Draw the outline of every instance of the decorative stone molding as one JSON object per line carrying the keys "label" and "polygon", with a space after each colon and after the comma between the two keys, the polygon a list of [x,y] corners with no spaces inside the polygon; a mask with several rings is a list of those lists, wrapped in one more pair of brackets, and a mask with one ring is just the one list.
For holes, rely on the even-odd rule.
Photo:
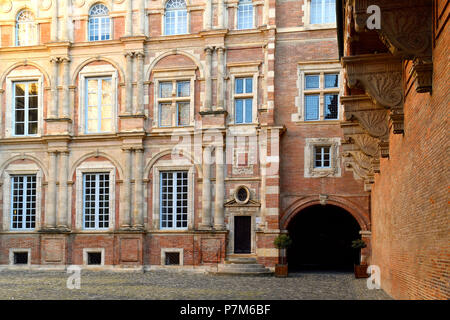
{"label": "decorative stone molding", "polygon": [[356,88],[364,89],[369,96],[373,99],[376,105],[383,107],[391,111],[390,118],[393,128],[395,134],[403,134],[403,98],[402,75],[402,59],[388,54],[366,54],[364,55],[344,57],[343,62],[347,76],[347,83],[350,88]]}
{"label": "decorative stone molding", "polygon": [[424,68],[419,68],[414,74],[416,85],[417,92],[422,93],[431,91],[432,74],[429,72],[432,68],[432,1],[426,0],[419,0],[415,1],[405,0],[392,1],[388,0],[353,0],[353,15],[355,23],[355,28],[357,32],[361,32],[365,30],[367,21],[369,17],[366,9],[371,5],[376,5],[380,7],[381,11],[381,29],[377,30],[380,38],[392,54],[405,59],[414,60],[419,60],[421,64],[424,64]]}
{"label": "decorative stone molding", "polygon": [[[341,138],[305,138],[304,163],[304,177],[309,178],[336,177],[340,177],[341,175],[340,159],[339,152],[339,147],[341,143]],[[330,168],[316,168],[314,165],[314,148],[318,146],[330,146]]]}

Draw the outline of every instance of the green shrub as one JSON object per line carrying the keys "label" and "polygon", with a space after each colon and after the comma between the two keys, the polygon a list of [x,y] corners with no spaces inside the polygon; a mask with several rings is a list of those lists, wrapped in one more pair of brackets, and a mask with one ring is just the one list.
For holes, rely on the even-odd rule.
{"label": "green shrub", "polygon": [[292,239],[286,234],[282,234],[278,236],[277,237],[274,241],[274,244],[276,248],[280,249],[284,249],[289,247],[292,243]]}
{"label": "green shrub", "polygon": [[367,246],[365,242],[364,241],[360,239],[355,239],[357,240],[352,241],[352,248],[357,249],[365,248]]}

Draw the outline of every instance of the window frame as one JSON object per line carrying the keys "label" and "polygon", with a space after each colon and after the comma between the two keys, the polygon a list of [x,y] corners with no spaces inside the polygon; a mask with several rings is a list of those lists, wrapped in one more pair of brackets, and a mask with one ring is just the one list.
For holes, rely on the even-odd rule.
{"label": "window frame", "polygon": [[[33,46],[38,44],[39,42],[39,38],[38,40],[39,35],[38,28],[39,24],[36,21],[36,17],[33,11],[32,11],[27,8],[25,8],[21,10],[16,14],[15,23],[15,38],[14,42],[15,46],[20,47]],[[32,33],[34,33],[34,41],[30,42],[28,36],[26,44],[20,44],[19,37],[19,24],[25,24],[28,26],[32,26],[33,28]],[[19,22],[18,19],[21,14],[26,11],[30,12],[33,16],[33,20],[28,21],[24,22]],[[28,27],[28,31],[30,31],[29,29]]]}
{"label": "window frame", "polygon": [[[192,108],[192,97],[193,95],[192,90],[193,88],[192,79],[175,79],[171,80],[157,80],[157,97],[156,97],[158,108],[158,127],[163,128],[174,128],[187,127],[191,125],[192,121],[192,116],[190,111]],[[165,126],[161,125],[161,110],[162,112],[161,104],[167,104],[171,103],[171,113],[172,117],[170,126]],[[179,117],[179,103],[189,103],[189,120],[187,125],[179,125],[180,120]],[[161,93],[161,83],[168,83],[172,83],[172,92],[170,97],[160,97]],[[182,82],[189,83],[189,96],[178,96],[178,83],[184,83]]]}
{"label": "window frame", "polygon": [[[253,76],[249,77],[235,77],[234,80],[234,118],[234,124],[249,124],[254,123],[253,118],[254,118],[253,113],[253,108],[254,91],[253,93],[254,86],[253,84],[254,80]],[[242,122],[237,122],[237,115],[238,117],[237,108],[237,103],[238,99],[243,101],[242,106]],[[246,121],[247,115],[247,107],[246,101],[251,101],[251,121]],[[237,81],[241,79],[243,80],[243,93],[237,93]],[[251,79],[252,83],[251,88],[251,92],[247,92],[247,79]]]}
{"label": "window frame", "polygon": [[[171,0],[167,0],[164,4],[163,13],[162,25],[163,35],[165,36],[182,35],[189,34],[190,32],[190,16],[186,1],[184,0],[185,6],[184,8],[167,8],[167,3]],[[175,13],[174,26],[175,33],[168,34],[167,31],[167,11]],[[178,13],[180,12],[185,12],[186,16],[186,21],[185,32],[183,33],[179,33],[177,32],[179,19]]]}
{"label": "window frame", "polygon": [[[159,172],[160,186],[159,184],[160,212],[160,230],[188,230],[189,212],[189,174],[188,170],[163,170]],[[162,184],[163,174],[168,173],[176,174],[177,178],[172,178],[173,183],[172,186],[173,190],[172,195],[172,221],[173,227],[163,227],[163,218],[162,220],[163,212],[162,214],[163,207],[161,203],[163,194],[162,188],[163,186]],[[178,179],[182,179],[177,175],[186,173],[186,180],[188,189],[186,193],[187,197],[186,202],[186,226],[178,227],[176,225],[178,221],[177,218],[177,212],[178,206],[175,204],[178,200],[178,192],[175,190],[178,186]]]}
{"label": "window frame", "polygon": [[[88,116],[89,112],[88,111],[89,107],[88,103],[89,99],[88,91],[85,91],[85,102],[84,107],[85,117],[85,121],[84,125],[86,134],[96,134],[109,133],[113,132],[114,124],[114,103],[113,99],[114,95],[113,81],[112,77],[104,76],[98,77],[85,77],[85,90],[88,90],[88,84],[87,86],[88,81],[93,79],[97,80],[97,106],[96,104],[97,112],[97,131],[88,131],[89,129],[88,123],[89,119]],[[103,104],[99,103],[103,94],[101,83],[105,80],[110,81],[112,93],[111,91],[111,107],[112,111],[111,118],[111,125],[112,131],[101,131],[101,124],[103,117]]]}
{"label": "window frame", "polygon": [[[11,115],[12,119],[12,136],[17,137],[35,137],[39,135],[39,117],[40,119],[39,111],[40,101],[39,103],[40,97],[40,88],[38,80],[28,80],[24,81],[12,81],[12,96],[13,94],[12,113]],[[16,117],[15,113],[16,109],[16,91],[15,89],[17,84],[26,84],[27,89],[25,93],[24,100],[24,134],[16,134]],[[38,115],[37,124],[37,132],[34,134],[29,134],[28,130],[29,120],[28,116],[29,110],[29,99],[28,86],[32,83],[36,83],[38,92],[37,95],[37,117]]]}
{"label": "window frame", "polygon": [[303,25],[303,29],[306,30],[327,29],[333,29],[337,27],[337,25],[336,21],[331,23],[323,23],[315,24],[311,23],[311,0],[305,0],[302,6],[302,10],[303,14],[302,19]]}
{"label": "window frame", "polygon": [[[86,38],[88,42],[107,41],[112,40],[113,38],[113,20],[110,15],[110,11],[108,7],[105,4],[101,3],[95,3],[95,4],[91,6],[88,12],[86,33]],[[98,35],[99,39],[97,40],[91,40],[90,34],[91,28],[91,19],[100,19],[105,17],[108,17],[109,21],[109,29],[108,31],[109,39],[106,39],[102,40],[101,37],[101,24],[99,23]],[[91,16],[91,11],[95,5],[102,5],[107,9],[108,13],[108,15],[103,15]]]}
{"label": "window frame", "polygon": [[[305,138],[304,157],[304,177],[308,178],[341,177],[342,173],[341,167],[340,154],[341,138],[337,137],[332,137],[328,138]],[[330,149],[329,157],[330,167],[315,167],[315,147],[329,147]]]}
{"label": "window frame", "polygon": [[[10,217],[10,230],[19,231],[28,231],[36,229],[37,207],[37,187],[38,179],[36,174],[14,174],[9,176],[11,181],[10,186],[11,190],[10,209],[9,213]],[[22,209],[23,211],[21,215],[22,217],[22,227],[13,227],[14,221],[14,215],[13,211],[14,201],[14,183],[13,179],[16,177],[21,177],[25,178],[23,185],[26,186],[24,190],[22,190],[22,198],[23,196],[22,205],[23,205]],[[23,225],[26,225],[26,219],[27,213],[26,215],[28,201],[26,200],[27,196],[28,186],[28,178],[34,176],[36,186],[34,190],[34,198],[35,196],[34,205],[34,227],[23,227]]]}
{"label": "window frame", "polygon": [[336,3],[335,0],[318,0],[316,1],[321,1],[321,12],[320,10],[321,16],[321,22],[315,23],[312,22],[312,1],[315,1],[313,0],[308,0],[309,4],[310,2],[309,13],[309,24],[314,25],[334,24],[336,24],[336,15],[334,9],[332,12],[334,13],[335,21],[333,22],[326,22],[324,21],[326,10],[326,1],[334,1],[334,5],[331,7],[335,8],[336,7]]}
{"label": "window frame", "polygon": [[[91,66],[86,66],[79,72],[78,89],[79,87],[78,96],[78,135],[88,135],[111,134],[116,133],[118,129],[118,72],[112,65],[108,64]],[[87,93],[86,78],[103,78],[111,77],[112,99],[112,130],[109,132],[95,132],[91,133],[87,131],[87,116],[86,118],[87,110]]]}
{"label": "window frame", "polygon": [[[76,230],[84,233],[97,232],[108,232],[114,230],[115,226],[115,209],[116,199],[115,195],[116,189],[116,169],[113,164],[108,161],[86,161],[76,168],[76,198],[75,209],[76,213],[75,226]],[[109,173],[109,224],[108,228],[95,229],[89,228],[84,228],[84,174],[91,174],[94,173]]]}
{"label": "window frame", "polygon": [[[330,145],[315,145],[313,149],[314,151],[314,168],[317,169],[326,169],[331,168],[331,150],[332,146]],[[317,159],[318,149],[320,149],[320,164],[318,167],[317,163]],[[325,160],[325,154],[326,154],[328,153],[328,160]],[[324,165],[325,161],[328,161],[329,165],[327,166]],[[325,152],[325,148],[327,148],[328,152]]]}
{"label": "window frame", "polygon": [[[343,87],[343,71],[338,61],[332,60],[331,61],[303,62],[298,62],[298,73],[297,84],[298,94],[294,101],[298,112],[291,115],[291,121],[298,123],[329,123],[338,122],[343,119],[343,108],[341,105],[340,96],[344,94]],[[319,95],[319,108],[318,119],[314,120],[306,120],[306,110],[307,112],[306,97],[308,95]],[[326,95],[337,95],[337,119],[326,119]],[[310,75],[319,75],[319,88],[310,89],[306,89],[306,76]],[[338,86],[331,88],[325,88],[325,75],[329,74],[338,74]]]}
{"label": "window frame", "polygon": [[[255,11],[255,5],[254,5],[252,0],[238,0],[238,2],[236,6],[235,25],[235,29],[238,30],[249,30],[254,29],[256,24],[255,21],[256,14]],[[242,6],[251,6],[252,10],[251,21],[251,26],[249,27],[240,27],[240,7]]]}
{"label": "window frame", "polygon": [[[108,201],[108,227],[99,227],[100,219],[100,214],[99,212],[100,208],[99,204],[100,190],[99,184],[100,180],[100,175],[104,175],[108,176],[108,189],[110,190],[111,186],[110,176],[109,172],[84,172],[82,176],[83,182],[83,211],[82,209],[83,215],[83,220],[82,222],[83,226],[83,230],[108,230],[110,227],[110,214],[111,208],[109,198]],[[85,179],[87,175],[95,176],[95,190],[94,211],[95,209],[94,216],[94,227],[86,227],[86,181]],[[110,198],[110,191],[108,197]]]}

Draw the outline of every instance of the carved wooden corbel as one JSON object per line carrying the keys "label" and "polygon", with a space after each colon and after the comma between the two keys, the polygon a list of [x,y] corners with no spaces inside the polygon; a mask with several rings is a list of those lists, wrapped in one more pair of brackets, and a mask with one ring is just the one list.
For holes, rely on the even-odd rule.
{"label": "carved wooden corbel", "polygon": [[413,74],[415,79],[417,92],[421,93],[426,92],[431,92],[432,86],[432,0],[398,0],[394,1],[390,0],[353,0],[353,14],[355,25],[355,31],[360,32],[365,31],[368,18],[371,14],[367,14],[367,8],[371,5],[377,5],[380,9],[381,15],[380,25],[381,29],[377,30],[380,38],[392,54],[404,59],[417,61],[413,69]]}

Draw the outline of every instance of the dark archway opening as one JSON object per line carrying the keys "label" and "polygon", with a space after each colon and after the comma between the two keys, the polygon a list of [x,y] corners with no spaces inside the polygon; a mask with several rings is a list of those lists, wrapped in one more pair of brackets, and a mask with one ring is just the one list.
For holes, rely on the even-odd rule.
{"label": "dark archway opening", "polygon": [[298,213],[290,222],[288,228],[289,234],[293,241],[292,245],[288,250],[288,257],[289,271],[315,270],[332,271],[352,271],[357,253],[351,246],[352,241],[360,238],[359,232],[360,227],[357,221],[350,213],[343,209],[332,205],[316,205],[307,208]]}

